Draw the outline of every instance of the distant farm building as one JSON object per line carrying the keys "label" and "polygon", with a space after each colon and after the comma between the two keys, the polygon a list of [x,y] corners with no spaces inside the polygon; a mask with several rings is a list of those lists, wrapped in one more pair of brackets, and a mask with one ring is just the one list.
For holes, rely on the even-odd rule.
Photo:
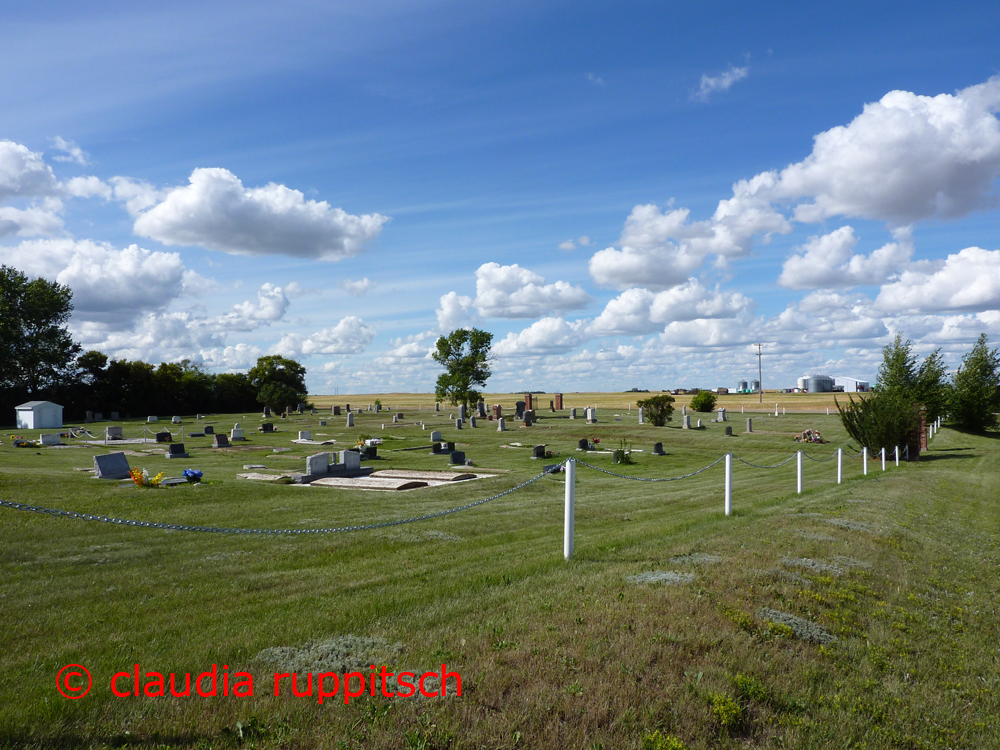
{"label": "distant farm building", "polygon": [[17,429],[44,429],[61,428],[63,424],[63,407],[48,401],[30,401],[15,407]]}
{"label": "distant farm building", "polygon": [[844,376],[837,376],[835,379],[836,386],[842,387],[844,392],[867,392],[871,390],[870,383],[866,381]]}
{"label": "distant farm building", "polygon": [[817,393],[832,392],[836,384],[833,378],[825,375],[808,375],[798,379],[797,387],[801,392],[812,393]]}
{"label": "distant farm building", "polygon": [[728,395],[730,390],[726,387],[718,387],[716,390],[717,395]]}

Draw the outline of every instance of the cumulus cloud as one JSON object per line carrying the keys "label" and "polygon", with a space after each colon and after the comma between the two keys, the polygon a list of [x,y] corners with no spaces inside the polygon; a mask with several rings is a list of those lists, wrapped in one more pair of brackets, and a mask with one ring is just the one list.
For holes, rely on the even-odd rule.
{"label": "cumulus cloud", "polygon": [[585,307],[590,301],[589,295],[582,289],[561,281],[546,285],[543,277],[516,264],[504,266],[492,262],[481,265],[477,270],[477,295],[474,303],[482,317],[511,318],[525,318]]}
{"label": "cumulus cloud", "polygon": [[908,230],[897,230],[896,235],[898,241],[887,244],[866,256],[852,253],[858,241],[851,226],[844,226],[826,235],[810,237],[801,249],[805,252],[791,256],[785,263],[778,284],[793,289],[822,289],[843,288],[861,285],[878,285],[904,270],[909,263],[913,250],[912,241]]}
{"label": "cumulus cloud", "polygon": [[584,235],[576,239],[569,239],[559,244],[557,249],[568,251],[575,250],[578,246],[583,247],[591,246],[592,242],[589,236]]}
{"label": "cumulus cloud", "polygon": [[804,351],[828,349],[836,346],[853,345],[867,341],[872,347],[889,333],[884,320],[873,307],[870,299],[860,294],[848,295],[832,291],[817,291],[807,295],[801,300],[790,305],[778,315],[766,322],[760,334],[764,340],[778,341],[788,345],[798,345]]}
{"label": "cumulus cloud", "polygon": [[246,301],[240,304],[234,305],[231,312],[227,314],[214,319],[211,324],[218,330],[231,331],[253,331],[260,327],[282,319],[289,306],[289,301],[282,288],[270,283],[264,283],[258,291],[258,303]]}
{"label": "cumulus cloud", "polygon": [[376,336],[375,329],[367,325],[362,319],[355,316],[347,316],[339,321],[336,326],[321,330],[308,336],[297,334],[286,334],[273,348],[274,353],[290,356],[321,354],[358,354],[364,351]]}
{"label": "cumulus cloud", "polygon": [[210,249],[233,254],[254,256],[272,254],[323,260],[337,260],[361,253],[367,243],[375,239],[388,218],[377,214],[354,216],[323,201],[307,200],[301,192],[273,183],[260,188],[246,188],[232,172],[217,168],[199,168],[192,172],[188,185],[170,190],[163,200],[139,215],[133,227],[137,234],[171,245],[200,245]]}
{"label": "cumulus cloud", "polygon": [[904,271],[898,281],[884,285],[874,303],[879,309],[891,312],[971,311],[986,311],[1000,308],[1000,250],[991,251],[971,246],[949,256],[930,270],[917,269]]}
{"label": "cumulus cloud", "polygon": [[644,288],[632,288],[610,301],[600,315],[586,328],[591,335],[640,335],[664,329],[665,325],[675,321],[688,321],[700,318],[732,318],[752,305],[752,301],[738,292],[722,292],[706,288],[697,279],[690,279],[687,283],[655,294]]}
{"label": "cumulus cloud", "polygon": [[573,349],[585,340],[583,321],[568,322],[562,318],[548,317],[537,321],[519,333],[510,333],[493,346],[493,353],[500,357],[561,354]]}
{"label": "cumulus cloud", "polygon": [[222,368],[232,371],[248,369],[254,365],[259,357],[263,356],[263,350],[254,345],[246,343],[241,343],[234,345],[200,350],[199,354],[202,362],[209,367]]}
{"label": "cumulus cloud", "polygon": [[694,96],[702,101],[707,101],[713,92],[726,91],[735,83],[747,77],[749,73],[749,67],[738,68],[734,66],[730,66],[728,70],[723,71],[715,76],[710,76],[704,73],[701,77],[699,90]]}
{"label": "cumulus cloud", "polygon": [[54,196],[59,193],[59,184],[51,169],[45,162],[41,154],[32,151],[25,146],[6,140],[0,140],[0,201],[15,197],[35,197]]}
{"label": "cumulus cloud", "polygon": [[371,281],[366,277],[360,280],[355,280],[345,279],[338,284],[349,293],[353,297],[359,297],[363,296],[369,291],[377,286],[377,282]]}
{"label": "cumulus cloud", "polygon": [[61,152],[52,157],[55,161],[64,162],[73,162],[82,165],[88,165],[88,155],[72,141],[68,141],[57,135],[52,141],[54,150]]}
{"label": "cumulus cloud", "polygon": [[8,206],[0,206],[0,237],[9,235],[14,236],[28,237],[41,235],[48,236],[56,234],[62,230],[63,226],[61,215],[63,208],[62,201],[57,198],[48,197],[25,209],[19,209]]}
{"label": "cumulus cloud", "polygon": [[476,318],[473,301],[471,297],[459,295],[455,292],[450,292],[440,297],[436,315],[438,322],[438,326],[441,331],[450,331],[475,322]]}
{"label": "cumulus cloud", "polygon": [[40,276],[69,286],[73,290],[74,319],[90,321],[119,330],[127,329],[146,312],[164,309],[169,302],[209,282],[186,268],[176,252],[155,252],[132,245],[123,249],[88,240],[51,239],[25,241],[14,247],[0,247],[0,256],[5,264],[14,266],[31,276]]}

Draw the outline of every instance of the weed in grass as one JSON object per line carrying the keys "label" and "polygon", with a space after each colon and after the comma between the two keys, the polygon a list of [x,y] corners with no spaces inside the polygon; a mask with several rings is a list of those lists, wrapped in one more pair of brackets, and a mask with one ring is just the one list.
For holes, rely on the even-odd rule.
{"label": "weed in grass", "polygon": [[687,750],[687,745],[675,736],[669,735],[662,735],[660,731],[656,731],[643,737],[641,745],[642,750]]}
{"label": "weed in grass", "polygon": [[746,716],[744,709],[740,704],[723,693],[711,692],[707,696],[714,719],[718,726],[725,731],[731,733],[738,731],[743,727]]}

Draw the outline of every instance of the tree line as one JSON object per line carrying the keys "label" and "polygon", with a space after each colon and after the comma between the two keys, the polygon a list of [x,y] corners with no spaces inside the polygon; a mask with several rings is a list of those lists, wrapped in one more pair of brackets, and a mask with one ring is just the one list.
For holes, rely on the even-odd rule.
{"label": "tree line", "polygon": [[84,351],[65,328],[73,309],[71,289],[63,284],[30,278],[14,268],[0,265],[0,415],[0,420],[13,422],[14,406],[29,400],[50,400],[63,406],[66,420],[80,419],[89,411],[135,417],[202,412],[228,413],[256,410],[266,405],[277,411],[307,401],[304,366],[294,360],[275,355],[261,357],[247,373],[207,373],[199,364],[186,360],[155,365],[141,360],[112,359],[98,350]]}

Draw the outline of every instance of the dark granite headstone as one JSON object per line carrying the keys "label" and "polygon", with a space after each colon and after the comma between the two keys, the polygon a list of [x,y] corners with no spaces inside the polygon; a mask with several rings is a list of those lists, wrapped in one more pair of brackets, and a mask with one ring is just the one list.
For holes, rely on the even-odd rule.
{"label": "dark granite headstone", "polygon": [[203,430],[206,435],[214,434],[214,426],[210,425],[206,425]]}
{"label": "dark granite headstone", "polygon": [[728,424],[725,428],[725,435],[728,436],[732,436],[733,434],[732,426]]}
{"label": "dark granite headstone", "polygon": [[169,449],[166,457],[169,459],[180,458],[188,458],[189,454],[185,450],[184,443],[177,443],[169,445]]}
{"label": "dark granite headstone", "polygon": [[127,457],[124,452],[114,452],[114,453],[95,455],[94,458],[95,478],[104,479],[126,479],[130,478],[130,469]]}
{"label": "dark granite headstone", "polygon": [[525,408],[525,401],[517,401],[515,405],[515,417],[518,419],[522,419],[524,414]]}
{"label": "dark granite headstone", "polygon": [[156,433],[155,438],[157,443],[172,442],[172,436],[170,432],[164,431],[165,432]]}
{"label": "dark granite headstone", "polygon": [[585,438],[581,438],[578,442],[578,450],[589,450],[589,440]]}
{"label": "dark granite headstone", "polygon": [[451,441],[450,441],[446,443],[447,451],[451,452],[455,451],[455,442]]}
{"label": "dark granite headstone", "polygon": [[657,455],[659,456],[666,455],[663,449],[662,444],[663,443],[659,442],[654,444],[652,452],[653,455]]}
{"label": "dark granite headstone", "polygon": [[273,423],[268,422],[266,423],[262,423],[261,428],[262,433],[274,433],[274,427]]}
{"label": "dark granite headstone", "polygon": [[270,407],[266,406],[265,406],[263,410],[263,415],[262,413],[263,418],[270,418],[271,416],[271,412]]}
{"label": "dark granite headstone", "polygon": [[537,459],[538,458],[545,458],[546,451],[545,449],[545,445],[534,445],[532,457]]}
{"label": "dark granite headstone", "polygon": [[465,465],[466,461],[466,457],[464,451],[451,451],[450,456],[449,463],[453,465]]}
{"label": "dark granite headstone", "polygon": [[332,408],[332,415],[335,416],[340,416],[341,414],[341,407],[335,404]]}
{"label": "dark granite headstone", "polygon": [[214,435],[213,447],[218,448],[231,447],[228,435],[222,434]]}

